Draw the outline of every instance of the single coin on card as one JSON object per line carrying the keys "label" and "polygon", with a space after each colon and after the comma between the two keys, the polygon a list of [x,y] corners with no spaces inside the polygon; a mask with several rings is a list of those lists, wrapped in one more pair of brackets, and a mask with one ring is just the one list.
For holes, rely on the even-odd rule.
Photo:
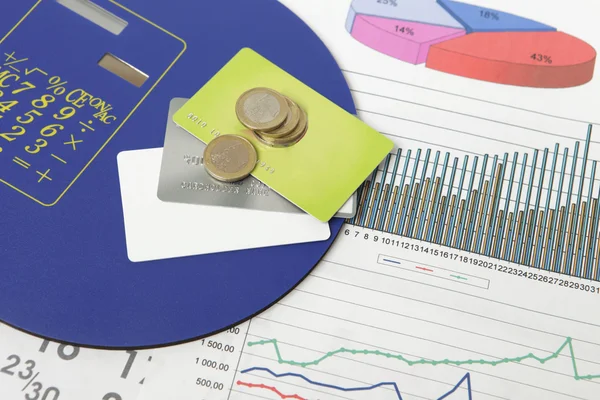
{"label": "single coin on card", "polygon": [[220,181],[227,182],[236,182],[248,177],[256,165],[257,159],[257,154],[252,144],[246,139],[240,136],[234,135],[223,135],[212,140],[206,147],[204,153],[204,165],[208,173],[214,178]]}

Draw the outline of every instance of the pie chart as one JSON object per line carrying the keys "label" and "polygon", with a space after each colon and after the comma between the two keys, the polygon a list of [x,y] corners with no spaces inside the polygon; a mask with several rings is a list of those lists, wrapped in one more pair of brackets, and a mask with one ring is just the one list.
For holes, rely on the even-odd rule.
{"label": "pie chart", "polygon": [[583,85],[593,78],[596,59],[596,50],[583,40],[541,22],[502,11],[450,0],[427,1],[421,0],[353,0],[346,22],[346,28],[353,38],[372,49],[402,61],[416,65],[423,64],[428,68],[453,75],[501,84],[537,88],[565,88]]}

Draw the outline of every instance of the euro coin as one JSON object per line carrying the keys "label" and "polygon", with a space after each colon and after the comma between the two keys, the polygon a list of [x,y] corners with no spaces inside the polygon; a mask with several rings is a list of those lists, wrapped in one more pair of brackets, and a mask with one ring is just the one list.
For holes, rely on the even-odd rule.
{"label": "euro coin", "polygon": [[288,147],[293,145],[300,141],[304,136],[308,129],[308,119],[306,113],[300,108],[300,118],[299,122],[297,126],[292,133],[285,137],[281,138],[272,138],[265,134],[260,133],[255,131],[254,133],[258,140],[259,140],[266,145],[273,147]]}
{"label": "euro coin", "polygon": [[243,179],[250,175],[257,162],[257,154],[255,149],[251,143],[246,139],[240,136],[225,134],[217,137],[209,142],[204,151],[204,165],[208,174],[219,181],[226,182],[235,182]]}
{"label": "euro coin", "polygon": [[282,138],[292,134],[297,127],[300,121],[300,117],[301,111],[297,104],[285,96],[289,109],[289,111],[286,119],[282,126],[271,131],[265,132],[259,131],[259,133],[267,137],[272,138]]}
{"label": "euro coin", "polygon": [[272,89],[264,88],[255,88],[247,91],[241,95],[236,103],[235,111],[239,120],[243,125],[252,130],[258,130],[266,132],[279,128],[283,124],[287,117],[289,112],[289,107],[285,97]]}

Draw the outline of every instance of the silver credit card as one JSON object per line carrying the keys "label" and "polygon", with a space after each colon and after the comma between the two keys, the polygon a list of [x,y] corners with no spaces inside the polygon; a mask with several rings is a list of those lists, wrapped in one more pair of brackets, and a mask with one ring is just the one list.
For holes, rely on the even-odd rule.
{"label": "silver credit card", "polygon": [[[204,143],[177,126],[172,119],[173,115],[189,99],[181,98],[173,98],[170,103],[158,188],[158,198],[163,201],[168,202],[241,208],[268,211],[294,213],[303,213],[305,212],[258,180],[251,176],[239,182],[231,183],[226,183],[215,180],[205,171],[202,155],[206,146]],[[334,217],[351,218],[356,214],[357,199],[355,192]]]}

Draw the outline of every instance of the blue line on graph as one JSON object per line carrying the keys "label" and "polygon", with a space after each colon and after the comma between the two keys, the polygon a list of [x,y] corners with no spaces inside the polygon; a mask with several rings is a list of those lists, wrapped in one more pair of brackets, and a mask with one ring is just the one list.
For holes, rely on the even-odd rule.
{"label": "blue line on graph", "polygon": [[[253,367],[241,371],[242,375],[248,373],[255,371],[260,371],[265,372],[276,378],[291,377],[299,378],[310,384],[346,392],[359,391],[368,391],[385,386],[391,386],[394,390],[399,400],[403,400],[400,390],[395,382],[381,382],[374,385],[362,387],[346,388],[339,386],[314,381],[301,374],[291,373],[286,373],[278,374],[267,368],[259,367]],[[445,393],[436,400],[443,400],[455,392],[466,382],[467,387],[468,399],[472,400],[472,391],[471,386],[470,373],[466,373],[456,385],[449,391]]]}
{"label": "blue line on graph", "polygon": [[396,261],[388,259],[385,259],[384,257],[383,261],[385,261],[397,264],[401,264],[401,262]]}

